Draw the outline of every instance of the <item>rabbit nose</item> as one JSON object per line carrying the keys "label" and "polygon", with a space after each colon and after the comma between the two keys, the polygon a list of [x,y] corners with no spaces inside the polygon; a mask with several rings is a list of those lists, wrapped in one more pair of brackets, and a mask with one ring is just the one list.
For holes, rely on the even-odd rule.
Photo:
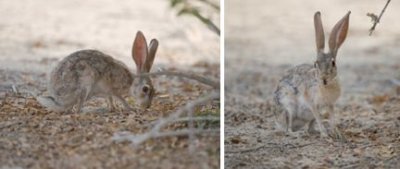
{"label": "rabbit nose", "polygon": [[324,83],[322,84],[327,85],[327,81],[324,77],[323,82]]}

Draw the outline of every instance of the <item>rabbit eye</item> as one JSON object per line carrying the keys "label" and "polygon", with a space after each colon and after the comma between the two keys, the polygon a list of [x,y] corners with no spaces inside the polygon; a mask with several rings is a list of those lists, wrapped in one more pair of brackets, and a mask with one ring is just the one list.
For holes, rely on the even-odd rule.
{"label": "rabbit eye", "polygon": [[332,66],[335,67],[336,65],[335,61],[332,61]]}
{"label": "rabbit eye", "polygon": [[142,89],[143,94],[144,93],[148,93],[149,91],[149,87],[147,86],[143,86]]}

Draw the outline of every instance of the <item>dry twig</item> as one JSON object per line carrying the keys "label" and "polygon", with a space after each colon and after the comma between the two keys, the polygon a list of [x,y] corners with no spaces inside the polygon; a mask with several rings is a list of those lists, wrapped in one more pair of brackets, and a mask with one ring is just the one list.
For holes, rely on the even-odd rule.
{"label": "dry twig", "polygon": [[187,73],[170,71],[162,71],[160,72],[150,73],[146,73],[139,75],[135,75],[138,77],[155,76],[165,75],[170,76],[174,76],[186,78],[195,80],[199,82],[212,87],[215,89],[219,90],[220,88],[220,83],[216,80],[215,80],[191,73]]}
{"label": "dry twig", "polygon": [[[168,71],[161,71],[163,72],[149,73],[137,75],[135,76],[139,77],[158,76],[162,75],[173,76],[181,77],[195,80],[199,82],[212,87],[217,90],[209,95],[198,99],[187,104],[176,111],[166,118],[160,119],[154,122],[154,127],[148,132],[141,134],[136,135],[125,132],[115,133],[112,139],[116,141],[122,141],[126,140],[131,141],[133,145],[138,145],[150,139],[155,138],[171,136],[175,136],[188,135],[191,142],[194,140],[194,136],[199,134],[214,133],[219,133],[219,129],[202,129],[194,128],[194,121],[199,120],[207,120],[207,118],[199,118],[193,117],[193,109],[197,106],[219,98],[219,92],[220,84],[218,81],[194,74],[178,72]],[[189,121],[189,127],[190,128],[176,131],[163,132],[159,131],[165,126],[171,123],[178,122],[181,121]],[[179,118],[184,112],[187,112],[188,117],[184,118]],[[192,144],[188,149],[193,150]]]}
{"label": "dry twig", "polygon": [[174,122],[176,123],[190,121],[188,120],[199,121],[219,121],[220,119],[219,117],[213,116],[200,116],[198,117],[192,117],[191,119],[188,117],[179,118],[173,121]]}
{"label": "dry twig", "polygon": [[13,84],[12,87],[12,91],[15,93],[19,93],[18,89],[17,89],[16,85]]}
{"label": "dry twig", "polygon": [[[178,123],[187,122],[191,120],[194,121],[211,121],[209,122],[214,121],[220,121],[220,118],[215,116],[198,116],[196,117],[191,117],[193,118],[185,117],[179,118],[174,120],[170,122],[170,124],[174,123]],[[159,121],[155,120],[150,123],[145,125],[147,126],[145,127],[150,127],[155,125]]]}
{"label": "dry twig", "polygon": [[391,0],[387,0],[387,2],[381,12],[379,16],[379,18],[376,14],[372,13],[367,13],[367,17],[368,16],[370,17],[372,22],[373,22],[373,26],[371,27],[369,31],[370,31],[369,35],[371,36],[377,25],[380,21],[382,16]]}
{"label": "dry twig", "polygon": [[143,134],[133,135],[135,134],[127,134],[126,132],[118,133],[114,134],[113,138],[112,139],[116,141],[123,141],[127,140],[131,142],[132,142],[133,145],[138,145],[150,139],[155,138],[170,136],[175,136],[205,133],[215,132],[219,133],[219,129],[186,129],[177,131],[167,132],[163,132],[159,131],[165,126],[179,117],[185,112],[192,110],[196,106],[204,104],[212,100],[217,99],[219,98],[219,94],[218,92],[214,92],[206,96],[198,99],[187,104],[176,111],[166,118],[162,118],[158,120],[156,124],[150,131]]}
{"label": "dry twig", "polygon": [[186,136],[192,134],[197,135],[201,134],[208,135],[215,134],[219,135],[219,129],[193,129],[195,130],[187,129],[182,129],[180,130],[164,132],[157,132],[153,133],[150,137],[144,137],[144,135],[132,135],[131,133],[127,132],[123,132],[117,133],[113,136],[113,140],[118,141],[127,141],[125,140],[131,141],[134,145],[138,145],[151,138],[153,138],[151,139],[165,137],[182,136]]}
{"label": "dry twig", "polygon": [[[199,8],[195,6],[192,5],[193,1],[185,0],[170,0],[171,4],[171,7],[179,9],[178,10],[178,15],[189,15],[193,16],[199,20],[203,23],[212,31],[218,35],[220,35],[220,29],[218,25],[211,20],[213,19],[205,17],[204,14],[201,13]],[[219,4],[211,1],[209,0],[197,0],[207,5],[206,7],[208,6],[217,11],[217,14],[219,14],[220,8]]]}

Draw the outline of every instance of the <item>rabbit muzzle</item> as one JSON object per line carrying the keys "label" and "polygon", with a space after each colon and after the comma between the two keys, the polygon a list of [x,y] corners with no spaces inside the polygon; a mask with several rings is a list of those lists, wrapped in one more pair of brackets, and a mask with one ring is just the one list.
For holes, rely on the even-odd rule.
{"label": "rabbit muzzle", "polygon": [[154,98],[155,91],[151,84],[145,84],[141,85],[137,88],[138,100],[139,105],[143,108],[150,108],[152,102],[153,96]]}
{"label": "rabbit muzzle", "polygon": [[147,94],[141,97],[139,103],[142,108],[146,108],[146,109],[151,107],[152,104],[153,94]]}
{"label": "rabbit muzzle", "polygon": [[323,78],[323,80],[322,80],[324,85],[327,85],[327,79]]}

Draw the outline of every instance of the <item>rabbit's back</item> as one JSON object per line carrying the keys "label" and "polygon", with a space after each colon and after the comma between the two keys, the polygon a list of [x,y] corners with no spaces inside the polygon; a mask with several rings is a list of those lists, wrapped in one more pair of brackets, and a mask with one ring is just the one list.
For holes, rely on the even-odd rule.
{"label": "rabbit's back", "polygon": [[93,85],[94,89],[94,93],[101,93],[104,88],[108,90],[114,90],[129,89],[130,86],[133,80],[128,68],[124,64],[101,52],[96,50],[81,50],[71,54],[65,58],[55,67],[50,76],[50,80],[49,91],[62,100],[70,98],[74,99],[71,95],[73,96],[79,93],[81,88],[83,88],[89,85]]}

